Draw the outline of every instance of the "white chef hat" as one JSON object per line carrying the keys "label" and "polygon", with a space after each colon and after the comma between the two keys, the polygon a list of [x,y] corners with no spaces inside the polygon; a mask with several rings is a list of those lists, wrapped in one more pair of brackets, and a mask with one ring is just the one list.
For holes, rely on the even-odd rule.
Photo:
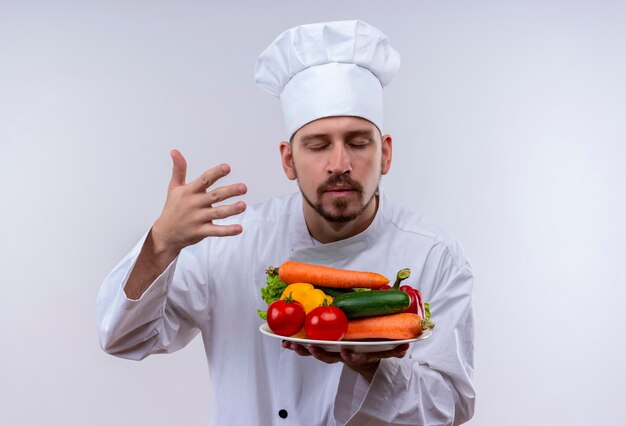
{"label": "white chef hat", "polygon": [[303,25],[288,29],[277,37],[257,58],[255,70],[255,80],[261,88],[280,98],[285,124],[290,139],[300,127],[316,119],[332,116],[358,116],[371,121],[382,133],[383,110],[382,88],[388,84],[398,71],[400,64],[400,54],[390,46],[387,36],[374,27],[360,20],[351,20]]}

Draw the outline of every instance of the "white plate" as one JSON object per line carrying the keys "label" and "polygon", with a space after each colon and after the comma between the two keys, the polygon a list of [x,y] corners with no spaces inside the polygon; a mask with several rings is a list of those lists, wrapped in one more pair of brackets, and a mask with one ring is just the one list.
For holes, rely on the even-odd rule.
{"label": "white plate", "polygon": [[265,322],[259,328],[261,333],[271,337],[291,342],[299,343],[304,346],[314,345],[323,349],[329,352],[340,352],[342,348],[350,349],[355,352],[361,352],[359,353],[385,351],[393,349],[401,344],[414,342],[427,339],[431,336],[433,330],[424,330],[421,336],[413,339],[397,340],[383,340],[361,341],[329,341],[305,339],[299,338],[282,336],[274,334]]}

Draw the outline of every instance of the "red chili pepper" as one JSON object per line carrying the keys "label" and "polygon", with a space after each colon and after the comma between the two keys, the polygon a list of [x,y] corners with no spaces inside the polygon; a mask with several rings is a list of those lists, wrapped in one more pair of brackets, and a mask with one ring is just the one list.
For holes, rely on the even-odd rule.
{"label": "red chili pepper", "polygon": [[405,292],[409,295],[411,302],[410,307],[404,312],[414,313],[419,315],[424,320],[424,313],[423,309],[422,296],[420,291],[408,285],[404,285],[399,287],[400,290]]}

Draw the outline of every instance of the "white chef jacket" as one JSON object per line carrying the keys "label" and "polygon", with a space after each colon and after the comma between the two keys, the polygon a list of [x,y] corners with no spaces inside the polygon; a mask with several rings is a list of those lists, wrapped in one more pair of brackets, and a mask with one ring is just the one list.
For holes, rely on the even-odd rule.
{"label": "white chef jacket", "polygon": [[[472,417],[475,394],[471,380],[473,369],[473,319],[471,303],[472,271],[459,245],[448,232],[425,221],[423,217],[395,205],[381,192],[376,218],[364,232],[345,240],[320,245],[311,238],[304,220],[302,198],[298,193],[271,199],[228,221],[242,223],[244,231],[239,236],[206,239],[183,250],[137,301],[126,298],[123,288],[143,243],[139,242],[106,278],[98,295],[97,312],[101,346],[106,352],[125,358],[139,360],[151,354],[173,352],[185,346],[200,332],[203,339],[211,377],[212,395],[211,424],[216,425],[410,425],[457,425]],[[278,266],[287,259],[357,270],[371,270],[393,278],[401,268],[411,268],[411,277],[405,282],[420,289],[425,301],[431,302],[432,318],[436,324],[430,339],[413,343],[405,358],[382,359],[371,383],[342,363],[327,364],[282,348],[280,340],[263,335],[258,331],[262,321],[255,311],[267,308],[259,289],[265,285],[265,269],[270,266]]]}

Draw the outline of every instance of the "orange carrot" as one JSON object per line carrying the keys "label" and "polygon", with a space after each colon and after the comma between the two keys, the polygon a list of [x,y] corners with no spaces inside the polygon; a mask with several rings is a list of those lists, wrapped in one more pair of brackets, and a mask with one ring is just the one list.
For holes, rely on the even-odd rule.
{"label": "orange carrot", "polygon": [[370,317],[348,321],[348,329],[343,340],[359,340],[375,338],[386,339],[394,339],[399,340],[416,338],[422,334],[421,319],[418,314],[408,313],[399,313],[389,315]]}
{"label": "orange carrot", "polygon": [[325,266],[316,265],[292,261],[286,261],[279,268],[279,275],[282,281],[288,284],[297,283],[307,283],[323,287],[342,288],[379,288],[384,286],[389,283],[389,279],[382,275],[377,273],[338,269]]}

